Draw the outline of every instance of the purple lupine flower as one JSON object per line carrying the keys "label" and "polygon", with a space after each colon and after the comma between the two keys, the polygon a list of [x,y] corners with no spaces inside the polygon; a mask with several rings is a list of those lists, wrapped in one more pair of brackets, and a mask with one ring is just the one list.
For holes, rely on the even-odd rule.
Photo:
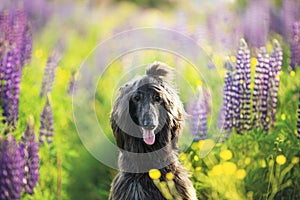
{"label": "purple lupine flower", "polygon": [[4,76],[5,82],[6,101],[11,101],[6,104],[11,106],[10,111],[14,112],[7,116],[7,121],[15,127],[16,123],[18,119],[18,108],[19,100],[20,86],[22,65],[21,54],[22,54],[23,42],[26,24],[26,18],[27,20],[26,13],[22,10],[18,10],[13,13],[12,20],[12,26],[11,35],[8,36],[10,42],[14,41],[13,45],[11,46],[8,55],[7,66],[6,72]]}
{"label": "purple lupine flower", "polygon": [[1,34],[1,55],[0,59],[1,66],[0,64],[1,80],[1,88],[0,92],[1,92],[0,96],[2,105],[3,113],[2,113],[5,118],[4,122],[8,122],[10,124],[14,125],[15,123],[15,113],[13,99],[14,101],[13,96],[11,93],[11,87],[13,87],[12,80],[14,74],[13,73],[13,68],[15,67],[12,53],[10,44],[12,39],[12,17],[11,13],[6,12],[2,12],[0,15],[1,30],[3,30]]}
{"label": "purple lupine flower", "polygon": [[[233,114],[233,121],[232,125],[235,127],[240,127],[240,108],[241,100],[240,96],[241,96],[240,84],[239,84],[241,80],[240,81],[241,77],[240,72],[237,71],[236,70],[233,76],[232,88],[232,92]],[[240,71],[240,69],[238,70]]]}
{"label": "purple lupine flower", "polygon": [[33,194],[34,192],[33,190],[36,186],[39,176],[39,162],[40,160],[38,155],[39,147],[39,146],[35,139],[34,122],[33,116],[30,116],[28,122],[27,121],[27,126],[21,141],[20,146],[22,148],[23,152],[23,156],[25,160],[25,167],[24,178],[23,180],[25,192],[29,194]]}
{"label": "purple lupine flower", "polygon": [[0,36],[0,99],[2,95],[3,86],[3,82],[4,72],[4,67],[3,67],[5,63],[4,64],[5,59],[4,59],[6,48],[5,48],[7,41],[6,43],[5,36],[6,31],[7,21],[7,17],[8,15],[4,13],[0,13],[0,31],[1,29]]}
{"label": "purple lupine flower", "polygon": [[240,102],[239,87],[239,81],[236,74],[236,70],[235,73],[233,75],[232,90],[231,97],[232,103],[233,115],[233,119],[232,126],[234,127],[238,127],[240,123],[239,119],[240,115]]}
{"label": "purple lupine flower", "polygon": [[261,48],[257,56],[257,62],[254,79],[253,101],[253,123],[255,127],[259,127],[260,124],[259,123],[261,116],[261,104],[262,90],[263,72],[263,68],[265,60],[265,49]]}
{"label": "purple lupine flower", "polygon": [[280,79],[280,73],[282,64],[283,56],[282,50],[280,45],[277,40],[274,40],[273,43],[273,51],[270,57],[270,66],[271,64],[270,73],[269,87],[270,93],[269,91],[270,96],[270,98],[269,96],[271,102],[270,104],[270,108],[268,109],[270,113],[271,127],[273,127],[276,120],[276,116],[277,102],[278,91]]}
{"label": "purple lupine flower", "polygon": [[257,127],[261,124],[263,128],[266,132],[269,128],[270,120],[270,116],[268,112],[268,107],[270,98],[269,89],[269,84],[271,72],[270,59],[269,55],[265,47],[261,47],[257,58],[258,62],[256,69],[254,81],[255,85],[254,84],[253,103],[253,113],[254,117],[253,122],[256,127]]}
{"label": "purple lupine flower", "polygon": [[270,66],[270,59],[269,55],[267,51],[263,46],[261,49],[262,53],[264,56],[263,66],[262,73],[262,82],[261,87],[262,85],[261,106],[261,119],[262,127],[266,132],[269,128],[270,120],[271,120],[268,112],[269,96],[269,84],[271,67]]}
{"label": "purple lupine flower", "polygon": [[29,25],[26,28],[24,40],[22,51],[22,55],[21,53],[22,59],[21,59],[22,61],[22,66],[27,65],[30,63],[32,50],[32,31]]}
{"label": "purple lupine flower", "polygon": [[245,40],[241,40],[241,49],[242,47],[244,52],[243,55],[243,63],[241,63],[244,67],[244,72],[243,77],[244,75],[243,83],[241,83],[243,88],[244,93],[243,96],[243,103],[242,101],[243,108],[241,113],[243,117],[244,121],[244,128],[247,130],[251,129],[250,128],[250,117],[251,93],[250,87],[251,81],[251,75],[250,56],[250,51]]}
{"label": "purple lupine flower", "polygon": [[300,22],[296,22],[293,24],[292,31],[293,29],[292,33],[291,48],[291,58],[290,65],[294,71],[296,67],[296,66],[300,66]]}
{"label": "purple lupine flower", "polygon": [[224,82],[223,96],[224,108],[224,115],[225,119],[224,120],[224,124],[223,129],[226,130],[228,131],[226,132],[231,132],[231,131],[233,124],[233,87],[233,65],[230,61],[229,59],[228,59],[225,64],[225,67],[227,70]]}
{"label": "purple lupine flower", "polygon": [[202,88],[198,85],[197,90],[196,98],[193,102],[190,113],[192,117],[192,120],[191,127],[195,142],[196,141],[206,139],[207,135],[207,117],[209,110],[209,96],[208,92],[204,92]]}
{"label": "purple lupine flower", "polygon": [[24,173],[24,159],[22,156],[22,150],[18,145],[14,136],[13,135],[9,135],[2,145],[2,148],[0,152],[0,200],[18,200],[22,197],[20,194],[22,190]]}
{"label": "purple lupine flower", "polygon": [[[0,95],[3,112],[3,116],[5,117],[4,122],[8,123],[8,125],[14,128],[18,119],[18,110],[20,87],[21,73],[24,62],[22,55],[24,52],[25,39],[27,22],[27,17],[25,12],[21,9],[16,9],[9,12],[0,13],[0,25],[1,29],[0,44],[0,75],[1,89]],[[32,40],[29,35],[26,40]]]}
{"label": "purple lupine flower", "polygon": [[40,96],[45,96],[52,91],[52,89],[54,82],[56,70],[56,68],[58,64],[59,59],[57,53],[54,51],[53,51],[48,58],[46,66],[44,71],[44,75],[41,89],[40,94]]}
{"label": "purple lupine flower", "polygon": [[232,90],[233,102],[234,117],[233,126],[235,126],[238,134],[240,134],[243,129],[250,129],[250,85],[251,77],[250,79],[251,74],[250,69],[250,52],[248,48],[247,44],[244,39],[241,39],[236,62],[236,71],[234,77]]}
{"label": "purple lupine flower", "polygon": [[56,71],[56,69],[61,58],[63,53],[65,44],[64,45],[63,40],[59,40],[55,46],[51,51],[47,61],[46,66],[44,70],[44,74],[40,94],[41,97],[44,97],[53,90],[52,89],[54,83]]}
{"label": "purple lupine flower", "polygon": [[54,133],[53,118],[53,113],[49,95],[48,95],[44,108],[42,112],[40,121],[41,123],[39,136],[39,140],[40,144],[43,144],[44,142],[44,137],[45,139],[46,137],[47,143],[52,143],[52,138]]}

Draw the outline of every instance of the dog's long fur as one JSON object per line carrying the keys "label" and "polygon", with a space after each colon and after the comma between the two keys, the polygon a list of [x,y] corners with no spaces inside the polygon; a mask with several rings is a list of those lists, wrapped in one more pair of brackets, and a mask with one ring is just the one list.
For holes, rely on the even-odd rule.
{"label": "dog's long fur", "polygon": [[[176,190],[183,200],[196,200],[196,193],[187,173],[178,161],[177,157],[178,141],[178,137],[180,133],[184,116],[184,111],[183,106],[171,82],[173,73],[171,68],[163,63],[155,62],[147,68],[146,75],[136,79],[128,83],[120,89],[120,95],[116,100],[111,115],[111,125],[115,139],[120,150],[119,162],[120,172],[113,181],[110,196],[110,200],[166,200],[149,176],[147,171],[153,168],[159,168],[162,175],[160,181],[166,181],[165,175],[169,172],[173,173]],[[140,126],[146,125],[141,122],[146,118],[155,126],[155,141],[152,145],[146,144],[143,139]],[[139,91],[144,92],[145,98],[143,103],[135,96]],[[136,103],[134,97],[138,102]]]}

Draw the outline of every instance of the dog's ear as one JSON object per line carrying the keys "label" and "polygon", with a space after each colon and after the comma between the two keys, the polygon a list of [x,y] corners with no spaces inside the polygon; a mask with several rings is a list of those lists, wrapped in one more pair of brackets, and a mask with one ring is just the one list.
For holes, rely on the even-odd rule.
{"label": "dog's ear", "polygon": [[119,95],[115,101],[115,102],[112,109],[110,117],[110,123],[112,130],[114,136],[118,147],[122,149],[124,148],[124,144],[125,140],[124,135],[122,129],[118,126],[120,126],[120,121],[124,112],[123,108],[124,110],[126,104],[124,104],[124,100],[126,92],[125,92],[128,88],[128,84],[125,84],[125,85],[119,88]]}
{"label": "dog's ear", "polygon": [[168,114],[169,124],[169,128],[171,131],[171,135],[172,145],[174,149],[178,149],[178,138],[180,134],[182,129],[182,125],[184,122],[185,116],[186,114],[184,110],[183,105],[175,91],[171,88],[167,88],[166,90],[167,98],[166,96],[165,107],[166,109]]}
{"label": "dog's ear", "polygon": [[170,82],[173,80],[174,73],[173,69],[166,64],[161,62],[154,62],[154,63],[147,67],[146,71],[146,75],[154,78],[159,79],[163,81]]}
{"label": "dog's ear", "polygon": [[118,147],[122,149],[124,149],[124,143],[125,141],[124,136],[121,129],[120,129],[115,120],[113,116],[113,114],[112,114],[110,122],[113,133],[114,136]]}
{"label": "dog's ear", "polygon": [[171,119],[172,119],[171,137],[173,144],[173,148],[178,148],[177,143],[178,145],[178,138],[182,130],[182,125],[184,121],[184,110],[182,105],[180,101],[178,105],[178,103],[174,105],[173,106],[172,111],[172,115],[173,115]]}

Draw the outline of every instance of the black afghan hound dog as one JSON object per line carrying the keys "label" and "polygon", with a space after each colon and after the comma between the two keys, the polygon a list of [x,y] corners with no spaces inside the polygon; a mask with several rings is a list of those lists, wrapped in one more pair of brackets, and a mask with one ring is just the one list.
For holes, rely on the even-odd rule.
{"label": "black afghan hound dog", "polygon": [[160,181],[167,181],[165,175],[171,172],[174,176],[173,182],[175,186],[176,194],[173,199],[192,200],[197,200],[196,193],[187,173],[177,159],[178,141],[178,137],[181,131],[183,120],[185,113],[182,103],[179,98],[176,91],[172,86],[173,69],[163,63],[155,62],[148,67],[144,76],[134,79],[120,88],[120,93],[114,104],[111,116],[111,125],[115,139],[120,151],[119,162],[120,171],[113,181],[110,193],[110,200],[165,200],[166,198],[160,191],[149,176],[148,171],[151,169],[157,169],[161,172]]}

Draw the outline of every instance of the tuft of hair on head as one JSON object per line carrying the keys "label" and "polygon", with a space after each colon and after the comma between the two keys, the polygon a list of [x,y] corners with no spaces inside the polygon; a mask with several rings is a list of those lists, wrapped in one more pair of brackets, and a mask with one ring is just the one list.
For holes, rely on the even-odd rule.
{"label": "tuft of hair on head", "polygon": [[161,62],[155,61],[157,62],[155,62],[147,67],[146,71],[146,75],[152,77],[156,79],[159,79],[163,81],[170,82],[173,80],[174,72],[174,70],[166,64]]}

